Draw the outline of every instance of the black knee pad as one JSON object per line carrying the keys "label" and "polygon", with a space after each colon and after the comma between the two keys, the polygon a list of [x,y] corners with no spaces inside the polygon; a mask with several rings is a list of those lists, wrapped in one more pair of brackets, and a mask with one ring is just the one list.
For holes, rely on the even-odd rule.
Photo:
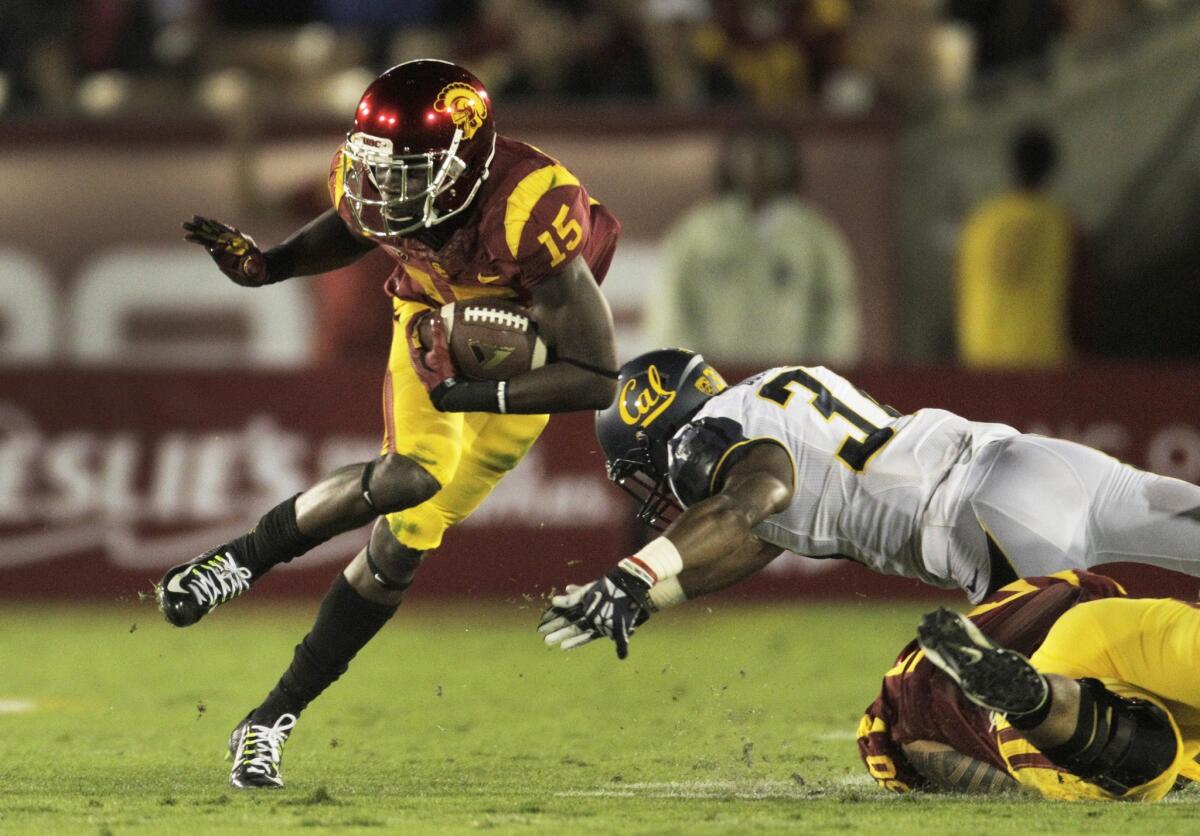
{"label": "black knee pad", "polygon": [[[375,581],[383,588],[394,591],[405,591],[411,585],[416,568],[421,564],[418,556],[413,562],[412,571],[407,571],[408,567],[403,567],[405,578],[401,580],[394,577],[395,571],[392,575],[379,566],[373,556],[370,543],[367,544],[365,555],[367,567]],[[411,554],[420,554],[407,549]]]}
{"label": "black knee pad", "polygon": [[[382,516],[426,501],[440,490],[441,485],[424,467],[405,456],[393,453],[383,455],[365,464],[360,481],[360,493],[372,512]],[[380,464],[379,478],[373,488],[371,482]]]}
{"label": "black knee pad", "polygon": [[[360,485],[360,492],[363,498],[372,512],[378,515],[383,515],[384,512],[377,506],[370,490],[370,480],[376,465],[381,459],[377,458],[366,463],[363,469]],[[368,561],[370,564],[370,557],[368,551]]]}
{"label": "black knee pad", "polygon": [[1095,679],[1080,679],[1080,708],[1077,726],[1071,738],[1063,744],[1043,751],[1046,757],[1081,778],[1119,796],[1161,774],[1174,762],[1177,752],[1177,740],[1166,711],[1144,700],[1120,698]]}

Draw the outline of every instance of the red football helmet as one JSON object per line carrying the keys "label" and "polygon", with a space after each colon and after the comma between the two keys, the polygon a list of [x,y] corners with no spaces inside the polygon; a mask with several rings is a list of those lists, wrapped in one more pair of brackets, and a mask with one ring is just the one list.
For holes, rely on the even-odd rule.
{"label": "red football helmet", "polygon": [[475,75],[448,61],[421,59],[403,63],[384,72],[363,93],[344,147],[344,190],[351,212],[364,234],[387,238],[436,225],[467,207],[487,177],[495,148],[496,130],[489,94]]}

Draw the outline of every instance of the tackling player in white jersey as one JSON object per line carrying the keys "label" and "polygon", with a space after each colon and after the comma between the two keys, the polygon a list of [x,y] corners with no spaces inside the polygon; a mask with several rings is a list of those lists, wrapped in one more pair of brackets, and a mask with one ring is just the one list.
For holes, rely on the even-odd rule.
{"label": "tackling player in white jersey", "polygon": [[611,479],[642,501],[638,517],[665,532],[603,578],[553,598],[539,628],[547,643],[571,649],[603,635],[615,639],[619,657],[626,656],[629,634],[655,610],[728,586],[762,568],[783,550],[813,557],[847,557],[881,573],[913,577],[939,587],[961,587],[974,603],[1016,579],[1128,560],[1200,576],[1200,486],[1136,469],[1091,448],[1073,442],[1020,433],[1008,425],[973,422],[941,409],[922,409],[906,416],[880,404],[828,368],[795,366],[772,368],[730,387],[700,355],[681,350],[660,350],[637,357],[621,369],[616,403],[597,414],[597,430]]}

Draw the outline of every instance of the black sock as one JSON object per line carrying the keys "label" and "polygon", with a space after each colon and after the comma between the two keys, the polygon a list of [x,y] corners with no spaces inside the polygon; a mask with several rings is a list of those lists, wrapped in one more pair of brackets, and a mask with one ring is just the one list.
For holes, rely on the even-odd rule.
{"label": "black sock", "polygon": [[1004,716],[1013,728],[1022,731],[1026,731],[1036,728],[1048,717],[1052,706],[1053,698],[1053,690],[1047,681],[1047,691],[1045,701],[1037,709],[1023,714],[1009,713]]}
{"label": "black sock", "polygon": [[298,528],[295,505],[298,494],[281,503],[266,513],[251,531],[231,542],[231,546],[240,564],[250,569],[255,579],[279,563],[287,562],[320,544],[324,540],[304,535]]}
{"label": "black sock", "polygon": [[283,712],[298,715],[306,706],[344,673],[357,652],[379,631],[399,607],[374,603],[362,597],[340,572],[323,601],[311,631],[295,649],[293,660],[279,682],[253,714],[255,721],[273,723]]}

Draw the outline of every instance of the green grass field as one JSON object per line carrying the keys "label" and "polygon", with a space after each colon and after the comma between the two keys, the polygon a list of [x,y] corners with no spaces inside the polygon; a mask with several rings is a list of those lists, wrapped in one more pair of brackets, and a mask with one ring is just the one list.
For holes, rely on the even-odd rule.
{"label": "green grass field", "polygon": [[1155,806],[887,796],[865,777],[852,738],[861,709],[873,698],[881,675],[916,622],[920,606],[874,607],[856,604],[745,608],[696,605],[658,617],[634,639],[630,659],[619,664],[608,644],[567,653],[543,648],[534,632],[535,609],[513,605],[407,606],[352,666],[351,672],[305,714],[285,752],[285,790],[252,792],[229,789],[223,756],[227,733],[273,684],[316,608],[313,603],[265,604],[250,599],[233,604],[195,627],[178,631],[161,622],[151,606],[82,609],[51,605],[7,605],[0,613],[0,833],[268,833],[303,828],[305,832],[462,832],[727,833],[839,831],[853,833],[1195,833],[1200,812],[1200,791]]}

